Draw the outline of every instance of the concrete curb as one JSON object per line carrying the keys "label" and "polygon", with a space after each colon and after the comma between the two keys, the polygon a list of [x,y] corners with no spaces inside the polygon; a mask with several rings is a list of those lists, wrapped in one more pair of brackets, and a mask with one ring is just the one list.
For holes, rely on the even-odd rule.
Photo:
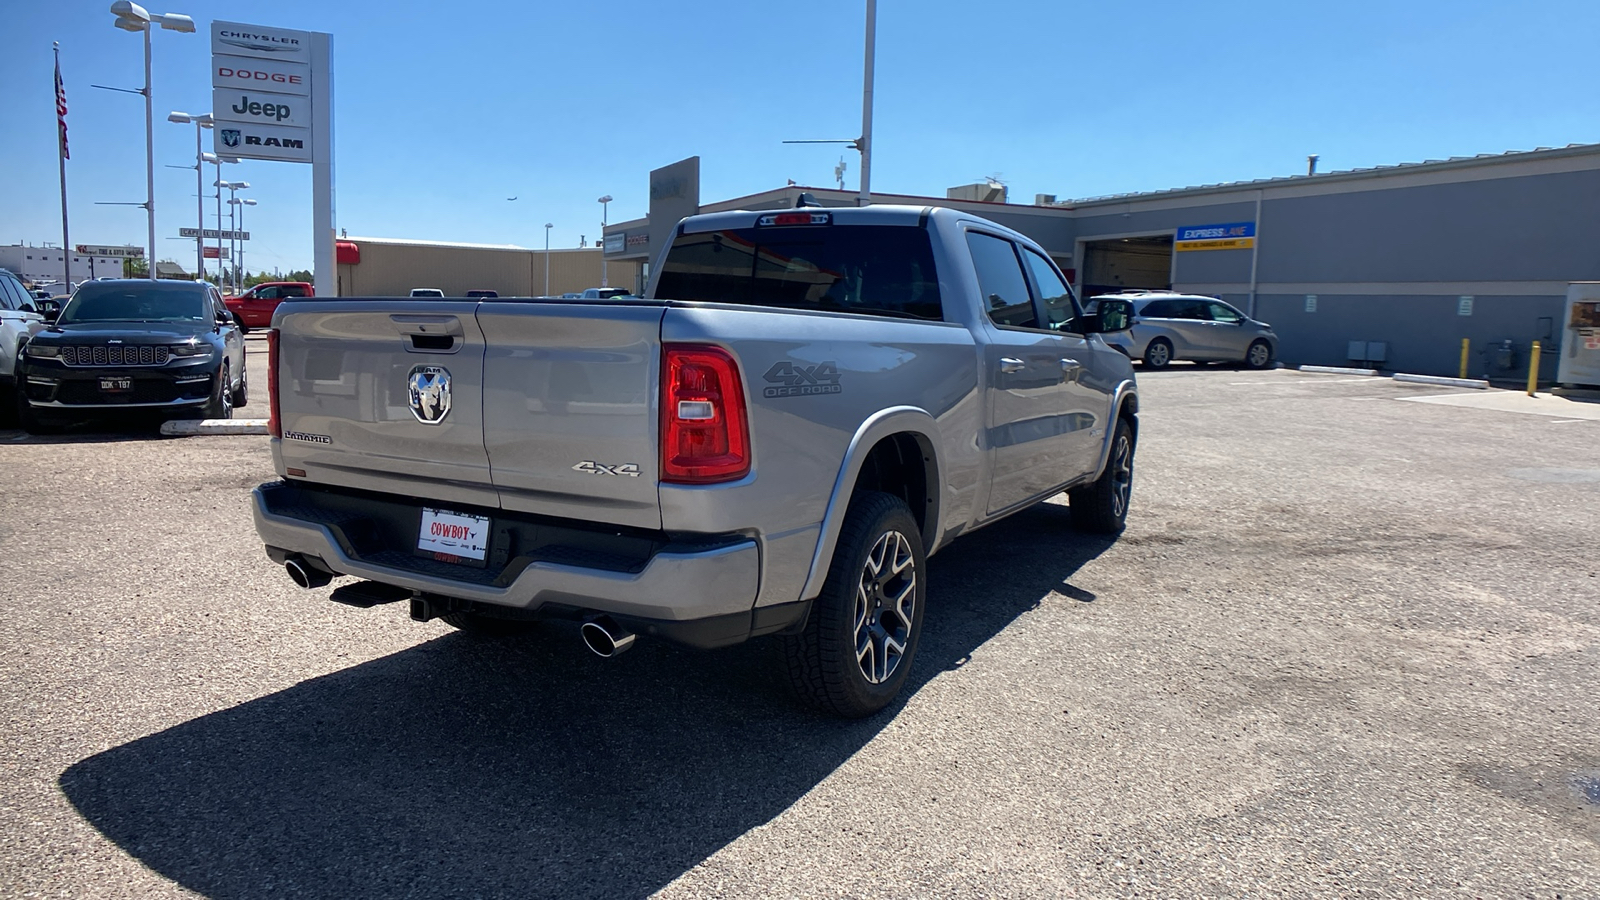
{"label": "concrete curb", "polygon": [[1298,367],[1298,371],[1316,373],[1375,376],[1379,374],[1378,370],[1365,368],[1303,365]]}
{"label": "concrete curb", "polygon": [[1399,373],[1392,376],[1393,380],[1399,382],[1478,389],[1487,390],[1490,386],[1487,380],[1477,379]]}
{"label": "concrete curb", "polygon": [[175,420],[164,422],[161,427],[161,433],[167,435],[268,435],[268,419],[207,419],[205,420]]}

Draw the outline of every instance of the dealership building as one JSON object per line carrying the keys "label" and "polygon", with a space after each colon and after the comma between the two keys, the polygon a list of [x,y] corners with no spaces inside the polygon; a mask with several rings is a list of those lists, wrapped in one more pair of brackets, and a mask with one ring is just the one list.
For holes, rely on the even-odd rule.
{"label": "dealership building", "polygon": [[[1457,374],[1463,338],[1470,340],[1470,374],[1500,378],[1525,371],[1530,343],[1562,341],[1568,283],[1600,280],[1600,145],[1591,144],[1064,201],[1040,194],[1032,205],[987,201],[983,185],[954,188],[943,198],[873,193],[872,203],[960,208],[1008,226],[1041,244],[1084,297],[1127,289],[1168,289],[1220,297],[1273,326],[1281,339],[1279,357],[1288,364],[1363,365],[1416,373]],[[704,212],[793,207],[803,190],[825,206],[855,206],[856,192],[796,186],[701,205],[699,197],[699,159],[691,158],[651,172],[649,217],[610,225],[603,236],[606,259],[636,263],[641,283],[681,217]],[[1557,354],[1546,353],[1541,376],[1554,378]]]}

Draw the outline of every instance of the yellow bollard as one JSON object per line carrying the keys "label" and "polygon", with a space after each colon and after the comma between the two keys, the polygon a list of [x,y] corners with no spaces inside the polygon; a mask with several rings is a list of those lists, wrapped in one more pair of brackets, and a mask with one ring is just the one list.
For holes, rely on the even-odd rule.
{"label": "yellow bollard", "polygon": [[1540,361],[1541,349],[1539,341],[1533,341],[1531,351],[1529,373],[1527,387],[1527,395],[1536,397],[1536,392]]}
{"label": "yellow bollard", "polygon": [[1459,371],[1459,377],[1463,379],[1468,378],[1468,367],[1470,338],[1463,338],[1461,344],[1460,364]]}

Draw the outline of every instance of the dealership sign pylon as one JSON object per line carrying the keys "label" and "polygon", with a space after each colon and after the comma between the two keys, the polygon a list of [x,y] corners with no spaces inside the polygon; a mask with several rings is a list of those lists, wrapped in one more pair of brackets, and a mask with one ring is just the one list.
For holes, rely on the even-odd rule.
{"label": "dealership sign pylon", "polygon": [[304,163],[312,165],[315,294],[336,296],[332,104],[331,42],[330,34],[218,21],[212,23],[213,138],[219,156]]}

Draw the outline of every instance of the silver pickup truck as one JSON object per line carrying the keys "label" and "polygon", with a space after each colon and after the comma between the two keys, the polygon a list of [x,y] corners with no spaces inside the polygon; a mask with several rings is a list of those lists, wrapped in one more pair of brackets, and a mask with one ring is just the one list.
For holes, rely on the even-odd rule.
{"label": "silver pickup truck", "polygon": [[254,519],[269,556],[305,588],[324,587],[338,574],[363,580],[338,587],[331,599],[362,607],[406,599],[415,620],[441,619],[467,632],[505,634],[545,618],[571,618],[595,653],[614,656],[643,634],[709,648],[777,634],[785,666],[801,698],[842,716],[868,716],[895,698],[915,657],[925,609],[926,557],[961,535],[1066,490],[1074,523],[1095,532],[1120,532],[1128,509],[1137,425],[1136,385],[1130,362],[1100,336],[1127,327],[1127,303],[1110,301],[1086,316],[1056,267],[1032,240],[984,219],[947,208],[879,207],[714,213],[683,220],[656,266],[644,299],[302,299],[280,305],[270,335],[271,439],[278,480],[254,490]]}

